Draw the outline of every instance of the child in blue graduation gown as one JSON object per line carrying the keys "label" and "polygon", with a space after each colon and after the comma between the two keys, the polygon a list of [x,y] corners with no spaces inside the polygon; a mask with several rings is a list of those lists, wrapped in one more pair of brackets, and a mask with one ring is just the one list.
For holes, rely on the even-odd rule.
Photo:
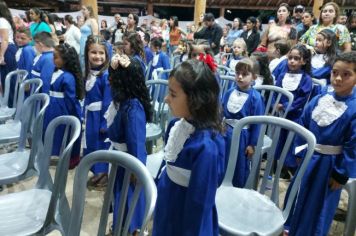
{"label": "child in blue graduation gown", "polygon": [[[333,219],[340,197],[342,186],[347,182],[348,178],[356,178],[356,91],[355,87],[356,83],[356,52],[349,52],[340,55],[333,66],[331,77],[331,83],[334,88],[334,92],[329,92],[316,96],[307,106],[301,118],[301,124],[315,135],[317,143],[315,151],[303,177],[294,209],[292,209],[287,222],[286,227],[289,231],[289,236],[300,235],[327,235]],[[295,154],[299,157],[303,159],[303,152]],[[303,144],[296,139],[298,146]]]}
{"label": "child in blue graduation gown", "polygon": [[221,132],[222,126],[219,104],[219,85],[211,69],[203,62],[196,60],[188,60],[179,65],[170,73],[169,86],[169,93],[166,99],[173,115],[180,120],[173,120],[168,127],[165,150],[166,165],[158,182],[158,195],[155,212],[152,236],[168,235],[172,236],[191,235],[200,236],[219,235],[218,218],[215,203],[216,191],[224,176],[225,164],[225,143]]}
{"label": "child in blue graduation gown", "polygon": [[29,29],[24,27],[19,27],[16,32],[16,36],[15,40],[18,47],[15,58],[16,58],[17,64],[17,69],[27,70],[29,76],[31,73],[32,68],[34,59],[36,56],[36,54],[33,48],[34,47],[30,45],[31,39],[31,34]]}
{"label": "child in blue graduation gown", "polygon": [[[167,70],[165,69],[170,69],[170,65],[169,58],[165,53],[161,51],[162,44],[163,40],[160,38],[153,38],[151,42],[151,49],[154,54],[151,67],[148,72],[149,74],[149,79],[157,79],[158,73],[158,72],[154,70],[160,69]],[[161,79],[163,79],[167,80],[168,78],[168,74],[166,73],[162,75]]]}
{"label": "child in blue graduation gown", "polygon": [[[295,96],[286,118],[297,123],[312,90],[312,80],[310,76],[311,61],[311,53],[303,44],[296,44],[290,51],[287,59],[281,62],[276,68],[273,73],[275,77],[275,85],[290,91]],[[288,180],[287,167],[293,173],[297,166],[296,160],[291,151],[292,147],[288,153],[284,164],[286,168],[282,171],[286,174],[285,176]],[[277,107],[278,110],[282,111],[287,108],[288,100],[286,96],[282,96]],[[282,129],[280,136],[280,142],[277,148],[277,153],[281,152],[286,136],[286,131]],[[279,157],[278,153],[276,156]]]}
{"label": "child in blue graduation gown", "polygon": [[[324,29],[317,34],[316,37],[315,53],[312,57],[311,62],[312,67],[311,76],[316,79],[320,80],[325,85],[330,85],[330,75],[333,63],[337,54],[337,48],[338,48],[336,36],[334,32],[329,29]],[[314,85],[312,93],[311,98],[315,96],[320,93],[321,89],[322,89],[320,85]]]}
{"label": "child in blue graduation gown", "polygon": [[[264,114],[264,102],[260,93],[251,86],[256,77],[256,72],[254,69],[254,63],[251,59],[245,58],[236,63],[236,86],[228,91],[226,93],[223,98],[223,110],[225,121],[227,125],[226,139],[227,153],[227,159],[231,143],[232,131],[233,127],[239,119],[249,116],[256,116]],[[244,187],[250,172],[251,159],[254,153],[254,148],[257,144],[259,132],[259,126],[254,125],[245,129],[244,129],[241,137],[240,146],[233,181],[233,185],[236,187]],[[227,165],[228,160],[226,160]]]}
{"label": "child in blue graduation gown", "polygon": [[[112,60],[110,70],[110,79],[113,101],[110,105],[108,110],[105,116],[107,120],[108,131],[108,135],[112,145],[113,149],[126,152],[132,155],[138,159],[145,165],[147,156],[145,143],[146,137],[146,122],[151,120],[151,105],[148,90],[145,84],[144,74],[142,72],[140,62],[134,57],[129,57],[126,55],[115,55]],[[132,221],[129,228],[129,232],[134,235],[137,230],[141,228],[145,209],[145,201],[143,192],[138,200]],[[120,199],[120,195],[124,173],[123,169],[119,169],[117,175],[114,188],[114,210],[113,221],[116,222]],[[127,205],[131,202],[135,185],[134,180],[130,185],[128,194]]]}
{"label": "child in blue graduation gown", "polygon": [[46,32],[41,32],[34,35],[35,47],[40,54],[35,57],[34,62],[31,73],[31,78],[40,78],[43,83],[41,90],[42,94],[43,93],[49,94],[51,78],[54,71],[55,67],[53,60],[53,54],[54,42],[50,34]]}
{"label": "child in blue graduation gown", "polygon": [[135,57],[140,63],[143,74],[146,74],[145,53],[143,43],[140,34],[135,32],[135,33],[130,32],[124,34],[123,39],[124,46],[123,50],[126,55],[131,57]]}
{"label": "child in blue graduation gown", "polygon": [[[247,47],[245,42],[242,38],[238,38],[233,42],[232,49],[232,54],[226,63],[226,65],[231,71],[235,71],[235,67],[238,62],[239,61],[246,56],[247,56]],[[234,75],[233,73],[229,73],[229,75]]]}
{"label": "child in blue graduation gown", "polygon": [[[54,62],[56,69],[52,77],[50,84],[50,89],[49,93],[50,97],[50,104],[46,111],[44,119],[44,132],[51,121],[58,116],[67,115],[71,115],[76,117],[81,120],[81,108],[79,100],[83,99],[84,93],[84,88],[78,55],[75,48],[65,43],[55,47],[54,54]],[[52,155],[57,156],[60,154],[63,135],[64,135],[64,130],[60,128],[56,130],[52,152]],[[74,145],[72,152],[70,163],[70,168],[74,168],[79,163],[80,149],[80,138],[78,138]]]}
{"label": "child in blue graduation gown", "polygon": [[[111,101],[111,94],[108,76],[108,71],[109,59],[105,40],[99,36],[89,36],[86,42],[85,60],[85,87],[86,93],[84,103],[84,116],[85,128],[83,136],[83,154],[86,155],[97,150],[104,150],[109,148],[109,143],[105,141],[107,137],[107,125],[104,115],[108,108]],[[88,186],[93,187],[101,187],[106,184],[108,167],[107,163],[96,163],[90,170],[95,174],[88,182]]]}
{"label": "child in blue graduation gown", "polygon": [[146,65],[149,65],[150,61],[151,62],[153,58],[153,53],[150,47],[150,34],[146,32],[144,35],[144,39],[143,44],[144,42],[145,59]]}

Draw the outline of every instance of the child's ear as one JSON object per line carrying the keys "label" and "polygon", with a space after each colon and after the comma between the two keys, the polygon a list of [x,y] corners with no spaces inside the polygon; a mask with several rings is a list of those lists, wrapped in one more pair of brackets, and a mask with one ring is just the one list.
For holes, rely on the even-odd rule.
{"label": "child's ear", "polygon": [[327,45],[325,46],[330,47],[332,43],[331,40],[327,40]]}

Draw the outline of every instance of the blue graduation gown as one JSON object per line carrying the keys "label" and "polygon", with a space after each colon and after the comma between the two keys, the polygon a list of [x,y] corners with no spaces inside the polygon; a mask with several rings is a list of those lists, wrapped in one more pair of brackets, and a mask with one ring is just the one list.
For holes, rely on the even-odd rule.
{"label": "blue graduation gown", "polygon": [[146,67],[145,63],[141,57],[137,54],[133,56],[135,57],[134,58],[138,60],[139,61],[144,75],[145,75],[146,71]]}
{"label": "blue graduation gown", "polygon": [[53,60],[53,51],[46,51],[48,52],[44,52],[34,59],[34,63],[32,69],[30,78],[39,78],[42,80],[43,84],[41,91],[43,93],[49,94],[50,87],[50,83],[55,67]]}
{"label": "blue graduation gown", "polygon": [[[340,198],[341,189],[333,191],[329,188],[329,181],[332,176],[335,179],[340,183],[347,181],[347,177],[356,178],[356,89],[354,89],[352,95],[345,97],[340,97],[332,92],[321,94],[314,98],[307,106],[301,118],[301,124],[315,135],[318,144],[337,146],[342,146],[342,153],[338,155],[327,155],[316,152],[315,151],[305,173],[302,179],[297,201],[294,209],[292,209],[286,225],[290,228],[289,235],[327,235]],[[331,95],[338,102],[342,102],[348,106],[344,113],[330,124],[326,126],[321,126],[311,117],[320,100],[327,95]],[[335,111],[335,108],[326,107],[326,110]],[[298,138],[295,142],[299,145],[302,144]],[[287,193],[289,193],[291,185],[290,186]]]}
{"label": "blue graduation gown", "polygon": [[[238,62],[245,57],[240,56],[237,56],[233,54],[232,55],[226,63],[226,67],[230,68],[234,73],[235,71],[235,67]],[[230,75],[234,76],[236,74],[232,73],[227,74]]]}
{"label": "blue graduation gown", "polygon": [[144,48],[145,52],[145,57],[147,66],[149,63],[150,63],[153,58],[153,53],[150,48],[149,46],[145,46]]}
{"label": "blue graduation gown", "polygon": [[[238,120],[250,116],[256,116],[264,114],[264,104],[263,99],[261,95],[258,91],[251,87],[248,91],[241,91],[236,84],[236,87],[231,89],[227,91],[224,97],[222,102],[224,118],[229,119],[234,119]],[[253,125],[247,129],[243,129],[240,138],[240,146],[233,179],[233,186],[238,187],[244,187],[250,172],[250,166],[251,162],[245,153],[247,146],[256,146],[257,144],[259,132],[259,125]],[[231,108],[229,110],[228,105],[229,99],[231,99],[230,102],[233,102],[232,93],[241,93],[248,94],[248,98],[240,110],[234,113]],[[227,124],[226,137],[226,147],[227,147],[225,164],[227,165],[228,161],[232,135],[233,127]]]}
{"label": "blue graduation gown", "polygon": [[[84,108],[85,128],[85,132],[86,148],[84,147],[83,151],[84,155],[86,155],[97,150],[104,150],[109,148],[109,142],[104,142],[107,137],[107,127],[106,120],[104,117],[105,112],[106,112],[111,101],[111,91],[108,78],[108,71],[104,71],[100,76],[89,75],[86,84],[86,94],[84,102]],[[108,164],[96,163],[92,168],[93,173],[96,174],[107,172]],[[86,108],[92,104],[97,102],[101,102],[101,109],[92,111]],[[91,76],[95,76],[95,81],[92,88],[88,88],[88,84]],[[95,74],[95,71],[90,72]]]}
{"label": "blue graduation gown", "polygon": [[[198,236],[207,236],[212,235],[217,236],[219,233],[217,213],[215,203],[215,199],[216,191],[224,176],[225,144],[223,136],[208,129],[196,130],[186,141],[182,150],[179,154],[175,162],[169,164],[191,171],[188,188],[175,184],[168,176],[166,170],[163,170],[162,174],[158,182],[158,195],[155,212],[152,236],[156,236],[167,235],[174,236],[193,235]],[[175,121],[173,121],[169,126],[167,133],[168,134]]]}
{"label": "blue graduation gown", "polygon": [[[55,118],[64,115],[71,115],[77,117],[80,121],[81,117],[81,109],[80,104],[76,96],[76,88],[75,77],[70,72],[61,70],[56,70],[53,74],[51,82],[50,97],[50,103],[45,113],[44,120],[44,132],[51,121]],[[58,128],[55,134],[52,152],[52,155],[59,155],[60,150],[62,141],[62,138],[64,134],[64,129]],[[79,156],[80,152],[80,138],[78,138],[73,148],[72,152],[72,156]]]}
{"label": "blue graduation gown", "polygon": [[[5,79],[8,73],[9,73],[15,70],[17,66],[15,56],[17,49],[16,45],[12,43],[9,43],[7,48],[4,54],[4,57],[5,65],[0,65],[0,73],[1,83],[3,86],[3,91],[4,93],[5,85]],[[13,96],[12,98],[15,88],[15,81],[12,77],[10,85],[10,95],[7,106],[12,107],[16,105],[17,104],[13,104]]]}
{"label": "blue graduation gown", "polygon": [[[108,136],[111,141],[117,143],[125,143],[127,147],[127,152],[141,161],[144,165],[146,164],[147,154],[145,145],[146,135],[146,118],[144,108],[137,98],[133,99],[129,99],[123,102],[121,102],[112,124],[109,125],[108,130]],[[145,207],[145,201],[144,194],[141,192],[132,221],[129,228],[129,232],[132,233],[137,229],[141,228],[143,220]],[[118,171],[114,188],[114,222],[116,221],[119,204],[121,188],[124,177],[124,173],[123,169],[118,169]],[[133,196],[134,189],[134,185],[130,185],[128,195],[128,200],[127,204],[130,203]]]}
{"label": "blue graduation gown", "polygon": [[36,54],[32,46],[28,44],[20,48],[19,46],[19,48],[16,54],[17,66],[18,69],[22,69],[27,71],[29,76],[31,75],[31,72],[33,64],[34,59],[36,56]]}
{"label": "blue graduation gown", "polygon": [[[160,51],[159,51],[155,54],[154,55],[152,65],[149,71],[149,79],[153,79],[152,76],[153,71],[158,68],[163,68],[164,70],[172,68],[170,66],[169,57],[164,52]],[[168,78],[168,74],[166,73],[162,76],[162,80],[163,79],[167,80]]]}

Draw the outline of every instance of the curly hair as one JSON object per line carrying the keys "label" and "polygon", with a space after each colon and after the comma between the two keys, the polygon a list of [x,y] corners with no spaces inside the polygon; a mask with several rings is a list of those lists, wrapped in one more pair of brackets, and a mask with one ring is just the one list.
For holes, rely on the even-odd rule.
{"label": "curly hair", "polygon": [[123,40],[125,40],[130,43],[130,47],[132,52],[132,55],[127,55],[130,56],[139,55],[144,61],[145,59],[144,46],[140,35],[138,33],[134,32],[135,33],[126,32],[123,36]]}
{"label": "curly hair", "polygon": [[201,129],[211,128],[219,132],[223,131],[221,111],[221,108],[219,100],[220,88],[214,74],[206,63],[194,59],[192,60],[188,60],[177,66],[170,74],[170,78],[175,78],[180,85],[187,96],[189,111],[192,116],[192,122],[196,128]]}
{"label": "curly hair", "polygon": [[79,100],[82,100],[84,97],[84,84],[80,67],[79,58],[75,48],[66,43],[59,45],[55,47],[55,49],[60,55],[64,63],[63,67],[62,68],[67,71],[73,74],[75,78],[76,86],[76,95]]}
{"label": "curly hair", "polygon": [[264,79],[262,84],[265,85],[273,85],[273,78],[269,69],[269,61],[267,53],[263,52],[253,52],[250,58],[255,60],[257,64],[259,69],[259,73]]}
{"label": "curly hair", "polygon": [[297,44],[291,48],[290,53],[292,50],[296,50],[300,52],[299,53],[302,59],[303,59],[305,63],[306,64],[302,66],[302,68],[306,73],[311,74],[311,54],[310,50],[307,49],[305,45],[301,44]]}
{"label": "curly hair", "polygon": [[120,66],[116,69],[109,68],[109,75],[112,94],[112,98],[115,104],[116,105],[128,99],[132,99],[137,98],[140,102],[144,108],[147,123],[152,121],[152,111],[149,93],[148,89],[145,84],[145,80],[141,65],[138,59],[134,57],[130,57],[131,64],[126,68],[120,67]]}
{"label": "curly hair", "polygon": [[98,76],[101,76],[105,70],[107,70],[109,66],[110,60],[106,43],[105,39],[101,36],[97,35],[89,35],[87,39],[84,52],[85,66],[85,81],[88,76],[90,72],[91,68],[90,66],[89,59],[88,55],[89,51],[91,45],[96,44],[102,45],[105,51],[105,61],[100,70]]}

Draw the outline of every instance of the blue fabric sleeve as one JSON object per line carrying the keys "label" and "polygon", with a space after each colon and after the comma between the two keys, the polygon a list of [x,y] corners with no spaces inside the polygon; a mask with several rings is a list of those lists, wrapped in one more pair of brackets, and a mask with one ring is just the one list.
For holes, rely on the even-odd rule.
{"label": "blue fabric sleeve", "polygon": [[108,78],[109,74],[107,73],[105,73],[102,77],[101,85],[102,97],[102,107],[100,117],[101,121],[100,126],[100,130],[106,130],[107,128],[107,123],[105,117],[104,119],[104,115],[108,108],[112,100],[111,94],[111,90]]}

